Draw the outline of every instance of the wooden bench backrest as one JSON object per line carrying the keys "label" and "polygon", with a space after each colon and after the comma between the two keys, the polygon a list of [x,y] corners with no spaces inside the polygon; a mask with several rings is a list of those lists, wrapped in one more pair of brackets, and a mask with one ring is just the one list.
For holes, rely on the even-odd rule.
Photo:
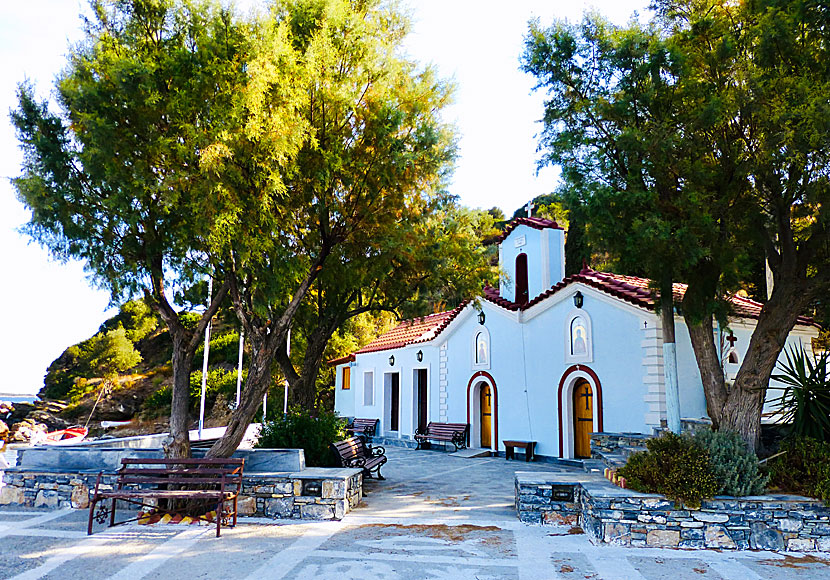
{"label": "wooden bench backrest", "polygon": [[379,420],[377,419],[355,418],[352,424],[352,428],[356,428],[360,429],[368,427],[371,428],[376,429]]}
{"label": "wooden bench backrest", "polygon": [[460,423],[440,423],[430,422],[427,426],[427,432],[431,435],[451,435],[457,433],[465,433],[469,425]]}
{"label": "wooden bench backrest", "polygon": [[333,443],[332,446],[339,455],[342,463],[344,464],[354,458],[366,457],[368,455],[364,443],[362,439],[358,437],[351,437],[351,438]]}
{"label": "wooden bench backrest", "polygon": [[219,484],[224,480],[225,484],[241,485],[244,467],[244,458],[123,458],[121,467],[118,472],[119,484]]}

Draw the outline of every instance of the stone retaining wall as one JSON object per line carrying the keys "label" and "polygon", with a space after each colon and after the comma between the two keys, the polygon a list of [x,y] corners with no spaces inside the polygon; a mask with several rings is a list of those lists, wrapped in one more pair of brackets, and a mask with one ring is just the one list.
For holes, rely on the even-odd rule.
{"label": "stone retaining wall", "polygon": [[644,447],[646,442],[651,436],[638,433],[618,433],[596,432],[591,434],[591,453],[593,458],[599,458],[604,454],[613,454],[618,453],[623,449],[634,447]]}
{"label": "stone retaining wall", "polygon": [[[820,502],[799,496],[782,495],[752,496],[742,498],[720,497],[703,501],[700,509],[685,509],[662,496],[622,489],[604,481],[564,481],[556,475],[537,473],[516,473],[516,504],[519,517],[524,522],[547,524],[580,524],[587,533],[601,542],[625,546],[806,551],[830,551],[830,509]],[[550,499],[551,489],[571,485],[574,489],[574,501],[563,503]]]}
{"label": "stone retaining wall", "polygon": [[[256,473],[244,476],[242,491],[237,503],[240,516],[327,520],[340,520],[362,500],[362,473],[360,469],[336,469],[310,468],[301,472],[274,474]],[[97,473],[87,472],[74,473],[54,471],[39,471],[19,469],[9,469],[2,476],[3,485],[0,489],[0,505],[18,505],[30,507],[68,508],[87,509],[94,489]],[[112,489],[118,479],[114,473],[105,473],[102,478],[102,489]],[[312,486],[320,491],[312,495],[302,495]]]}

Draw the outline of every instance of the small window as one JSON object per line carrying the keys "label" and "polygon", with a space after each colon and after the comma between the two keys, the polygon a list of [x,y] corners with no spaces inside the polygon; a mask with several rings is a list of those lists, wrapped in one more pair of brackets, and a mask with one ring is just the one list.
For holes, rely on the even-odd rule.
{"label": "small window", "polygon": [[370,406],[374,405],[374,382],[373,371],[364,372],[364,406]]}
{"label": "small window", "polygon": [[350,366],[344,366],[342,373],[342,379],[341,386],[342,390],[346,390],[350,389]]}
{"label": "small window", "polygon": [[728,363],[731,364],[739,364],[739,356],[736,350],[734,349],[733,349],[729,352],[728,357]]}

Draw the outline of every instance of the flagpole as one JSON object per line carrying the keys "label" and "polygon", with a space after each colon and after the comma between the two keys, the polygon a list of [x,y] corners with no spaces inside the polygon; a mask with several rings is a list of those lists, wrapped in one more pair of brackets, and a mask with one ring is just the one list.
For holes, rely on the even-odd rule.
{"label": "flagpole", "polygon": [[240,331],[240,334],[238,360],[237,383],[236,388],[236,408],[238,408],[240,404],[241,391],[242,375],[243,358],[244,344],[244,329]]}
{"label": "flagpole", "polygon": [[[200,408],[198,428],[198,435],[200,441],[202,438],[202,433],[204,424],[206,389],[206,384],[208,369],[211,324],[209,320],[205,330],[205,343],[204,347],[200,403]],[[212,277],[208,278],[208,309],[212,298]]]}
{"label": "flagpole", "polygon": [[[284,415],[288,416],[287,415],[288,409],[288,392],[289,384],[287,378],[284,381]],[[291,332],[290,327],[287,336],[287,354],[290,359],[290,350]],[[290,361],[289,359],[289,365]]]}

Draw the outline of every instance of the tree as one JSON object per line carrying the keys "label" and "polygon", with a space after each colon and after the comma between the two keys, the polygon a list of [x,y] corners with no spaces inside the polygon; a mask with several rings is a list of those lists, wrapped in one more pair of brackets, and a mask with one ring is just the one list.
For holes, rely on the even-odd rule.
{"label": "tree", "polygon": [[[213,168],[226,194],[246,205],[251,203],[265,209],[248,213],[257,217],[251,224],[231,218],[223,221],[230,225],[219,245],[230,273],[230,294],[251,346],[250,366],[242,404],[235,410],[225,434],[209,451],[210,456],[225,456],[236,448],[271,383],[271,366],[277,356],[292,383],[295,400],[309,407],[314,405],[314,383],[328,338],[349,316],[379,308],[379,298],[389,296],[393,306],[415,290],[407,284],[425,276],[418,268],[430,263],[425,259],[439,254],[423,244],[455,153],[454,136],[439,114],[449,100],[451,87],[435,77],[431,69],[418,70],[415,64],[398,55],[409,24],[394,6],[377,0],[293,0],[274,4],[271,27],[292,48],[296,65],[283,81],[302,96],[296,114],[307,135],[296,155],[286,159],[276,175],[260,172],[256,152],[232,142]],[[286,340],[292,320],[306,305],[306,355],[299,374],[286,360]],[[270,207],[260,203],[256,197],[260,185],[272,178],[281,184]],[[427,252],[424,257],[414,254],[418,249]]]}
{"label": "tree", "polygon": [[[537,88],[546,87],[550,99],[546,102],[542,143],[547,149],[543,161],[561,164],[577,217],[581,219],[583,206],[577,201],[580,193],[590,199],[591,226],[604,238],[615,240],[619,261],[635,264],[657,282],[661,297],[658,309],[661,313],[668,424],[675,433],[680,431],[679,401],[676,368],[673,281],[699,252],[695,239],[689,234],[692,228],[676,219],[686,201],[675,161],[684,153],[674,116],[679,105],[675,85],[680,63],[654,28],[615,28],[597,16],[587,16],[581,28],[560,22],[546,30],[532,22],[523,57],[523,68],[538,78]],[[577,219],[570,255],[578,254],[583,232]]]}
{"label": "tree", "polygon": [[[480,291],[481,287],[495,278],[495,269],[489,266],[486,251],[481,244],[481,231],[486,236],[493,221],[489,214],[458,208],[452,198],[439,198],[427,206],[403,208],[395,226],[384,231],[378,231],[372,240],[354,240],[342,246],[342,252],[332,258],[315,283],[296,319],[294,328],[302,332],[303,348],[292,350],[303,355],[297,368],[283,350],[277,355],[280,366],[290,385],[291,403],[307,408],[314,408],[318,375],[331,337],[347,321],[362,314],[386,312],[408,316],[430,313],[455,306],[466,298]],[[362,259],[368,248],[372,259]]]}
{"label": "tree", "polygon": [[[173,343],[173,396],[168,453],[176,457],[189,455],[188,381],[193,355],[206,326],[228,291],[229,283],[222,283],[195,327],[186,327],[165,293],[168,288],[214,272],[221,277],[221,263],[212,262],[208,241],[218,225],[210,221],[218,204],[227,214],[229,203],[217,193],[210,175],[203,168],[216,153],[216,141],[243,118],[247,65],[256,47],[256,24],[237,21],[230,12],[213,5],[171,0],[92,0],[93,18],[87,22],[86,39],[71,51],[67,68],[57,80],[58,115],[50,112],[47,103],[37,103],[32,86],[23,83],[19,90],[19,107],[12,115],[25,156],[22,176],[13,181],[21,200],[33,211],[26,231],[60,258],[82,260],[95,283],[110,290],[114,303],[142,292],[169,329]],[[273,150],[275,158],[285,150]]]}
{"label": "tree", "polygon": [[[657,2],[658,18],[646,29],[637,26],[598,34],[587,25],[578,44],[574,35],[531,36],[530,42],[554,49],[529,53],[540,84],[555,91],[546,112],[548,160],[566,163],[572,183],[590,186],[591,219],[617,224],[617,235],[606,236],[607,244],[623,257],[644,263],[649,273],[666,269],[648,267],[648,251],[667,264],[674,277],[689,282],[682,304],[706,395],[708,413],[717,429],[737,431],[755,449],[766,387],[787,336],[804,309],[828,288],[827,156],[830,133],[822,120],[826,107],[827,72],[822,7],[807,3],[688,1]],[[776,284],[761,313],[734,385],[726,386],[714,336],[713,318],[726,323],[729,295],[749,277],[746,266],[752,262],[753,246],[765,248]],[[625,35],[650,36],[649,46],[660,47],[660,52],[641,51],[635,61],[653,72],[645,77],[636,75],[637,67],[603,58],[595,72],[614,81],[613,91],[588,96],[580,92],[589,76],[576,47],[592,49],[601,54],[618,50]],[[617,113],[630,117],[640,104],[630,101],[643,80],[666,87],[667,107],[655,110],[641,123],[612,124]],[[627,189],[628,182],[608,178],[630,174],[607,166],[638,152],[654,186],[652,198],[648,188]],[[576,84],[568,88],[550,79],[568,75]],[[667,198],[661,192],[661,179],[674,184]],[[654,231],[657,237],[643,247],[648,238],[631,232]],[[662,276],[661,295],[669,293]]]}

